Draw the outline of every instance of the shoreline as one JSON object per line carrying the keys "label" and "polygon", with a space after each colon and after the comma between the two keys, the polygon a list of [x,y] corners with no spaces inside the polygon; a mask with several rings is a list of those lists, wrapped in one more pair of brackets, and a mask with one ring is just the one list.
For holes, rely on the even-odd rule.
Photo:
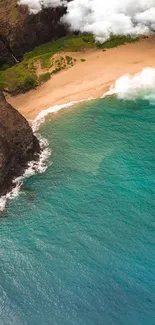
{"label": "shoreline", "polygon": [[[124,74],[129,74],[133,75],[141,71],[143,68],[148,67],[155,68],[155,41],[151,38],[145,38],[138,41],[139,42],[122,45],[118,47],[109,49],[105,51],[92,49],[84,52],[64,53],[72,55],[76,60],[75,66],[60,72],[52,77],[51,79],[39,87],[24,94],[21,94],[15,97],[6,96],[7,101],[20,112],[23,116],[29,120],[34,120],[41,111],[52,108],[57,105],[65,105],[71,102],[76,102],[85,101],[89,98],[101,98],[105,92],[106,93],[114,82]],[[83,57],[86,62],[80,62]]]}

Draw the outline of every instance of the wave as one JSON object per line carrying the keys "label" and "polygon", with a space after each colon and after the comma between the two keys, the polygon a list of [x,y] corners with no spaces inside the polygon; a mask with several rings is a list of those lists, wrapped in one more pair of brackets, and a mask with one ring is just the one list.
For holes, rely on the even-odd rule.
{"label": "wave", "polygon": [[[105,98],[107,96],[116,95],[117,99],[131,100],[135,100],[140,98],[149,100],[150,102],[155,103],[155,68],[144,68],[141,72],[134,75],[128,74],[125,75],[116,80],[114,84],[110,88],[101,98]],[[21,177],[16,178],[13,182],[15,186],[12,190],[5,195],[0,198],[0,211],[3,211],[6,205],[7,200],[13,199],[19,195],[19,192],[25,178],[26,178],[38,173],[44,173],[48,166],[47,161],[51,153],[48,143],[47,139],[42,139],[38,134],[37,136],[40,142],[41,150],[40,156],[38,161],[32,161],[28,163],[28,166],[24,173]],[[70,107],[76,104],[88,101],[95,100],[96,98],[91,97],[84,100],[77,101],[73,101],[65,104],[57,105],[51,107],[40,112],[32,123],[32,128],[34,132],[38,131],[39,127],[45,120],[46,116],[50,114],[55,113],[65,108]]]}
{"label": "wave", "polygon": [[23,184],[24,179],[34,175],[38,173],[44,173],[46,170],[48,166],[47,162],[50,155],[51,155],[51,151],[49,147],[48,140],[46,139],[41,138],[40,134],[36,134],[41,124],[44,122],[47,115],[58,112],[59,111],[64,108],[70,107],[76,104],[83,102],[89,101],[94,99],[96,98],[91,97],[85,100],[75,101],[60,105],[56,105],[49,108],[41,111],[37,116],[34,121],[31,121],[32,129],[35,134],[39,140],[41,149],[41,152],[38,161],[30,161],[27,168],[22,176],[15,178],[13,181],[14,186],[12,190],[5,195],[0,197],[0,211],[4,211],[4,210],[6,206],[7,200],[11,200],[17,197],[19,194],[21,187]]}
{"label": "wave", "polygon": [[87,99],[76,101],[72,101],[68,103],[59,105],[56,105],[41,111],[37,116],[33,122],[32,124],[32,128],[34,132],[38,131],[38,130],[40,126],[45,120],[46,116],[50,114],[55,113],[63,109],[64,108],[70,107],[77,104],[84,102],[91,101],[91,100],[95,100],[97,98],[90,97]]}
{"label": "wave", "polygon": [[48,166],[47,162],[49,157],[51,154],[51,150],[49,149],[48,142],[47,140],[40,137],[40,135],[37,135],[40,144],[41,150],[38,161],[31,161],[29,162],[25,171],[23,175],[14,179],[13,182],[14,186],[12,190],[5,195],[0,197],[0,210],[1,212],[5,209],[7,201],[16,198],[19,194],[20,189],[23,184],[24,179],[36,174],[44,173],[46,170]]}
{"label": "wave", "polygon": [[155,103],[155,68],[151,68],[147,67],[149,68],[144,68],[140,73],[136,73],[135,75],[128,74],[124,75],[115,81],[115,82],[110,88],[102,97],[113,95],[115,94],[116,95],[118,99],[132,100],[141,99],[148,100],[153,103]]}

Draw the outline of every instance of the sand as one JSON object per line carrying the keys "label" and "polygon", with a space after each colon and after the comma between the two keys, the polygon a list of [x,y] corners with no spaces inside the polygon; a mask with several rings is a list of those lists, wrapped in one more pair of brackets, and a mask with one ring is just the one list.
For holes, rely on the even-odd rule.
{"label": "sand", "polygon": [[[66,53],[77,60],[75,65],[67,70],[62,71],[55,75],[46,83],[34,90],[29,91],[28,93],[19,95],[15,97],[7,97],[7,100],[21,113],[29,120],[35,119],[39,112],[52,106],[63,104],[73,101],[85,100],[91,97],[101,97],[117,79],[121,76],[127,73],[134,74],[141,71],[145,67],[151,67],[155,68],[155,40],[147,38],[134,43],[123,45],[116,48],[105,50],[107,51],[99,50],[91,50],[81,53]],[[85,63],[80,61],[81,57],[85,59]]]}

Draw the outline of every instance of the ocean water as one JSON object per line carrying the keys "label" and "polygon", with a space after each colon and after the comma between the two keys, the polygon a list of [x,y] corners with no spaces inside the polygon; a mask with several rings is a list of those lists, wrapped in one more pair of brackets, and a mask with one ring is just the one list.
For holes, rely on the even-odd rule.
{"label": "ocean water", "polygon": [[19,197],[8,203],[0,221],[0,325],[155,325],[155,319],[155,106],[150,105],[148,101],[139,100],[135,102],[118,100],[114,98],[107,98],[69,108],[49,117],[40,129],[41,135],[48,139],[52,153],[49,159],[49,166],[45,173],[26,179],[20,193]]}

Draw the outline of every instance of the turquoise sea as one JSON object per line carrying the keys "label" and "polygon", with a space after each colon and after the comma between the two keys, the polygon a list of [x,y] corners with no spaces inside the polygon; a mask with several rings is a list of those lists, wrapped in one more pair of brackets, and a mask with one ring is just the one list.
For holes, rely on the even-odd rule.
{"label": "turquoise sea", "polygon": [[48,139],[52,153],[49,159],[49,166],[44,174],[34,176],[26,180],[18,198],[9,202],[0,220],[0,325],[155,325],[155,319],[155,106],[150,105],[148,101],[139,100],[135,102],[118,100],[114,98],[107,98],[65,109],[57,114],[52,114],[40,128],[41,135]]}

